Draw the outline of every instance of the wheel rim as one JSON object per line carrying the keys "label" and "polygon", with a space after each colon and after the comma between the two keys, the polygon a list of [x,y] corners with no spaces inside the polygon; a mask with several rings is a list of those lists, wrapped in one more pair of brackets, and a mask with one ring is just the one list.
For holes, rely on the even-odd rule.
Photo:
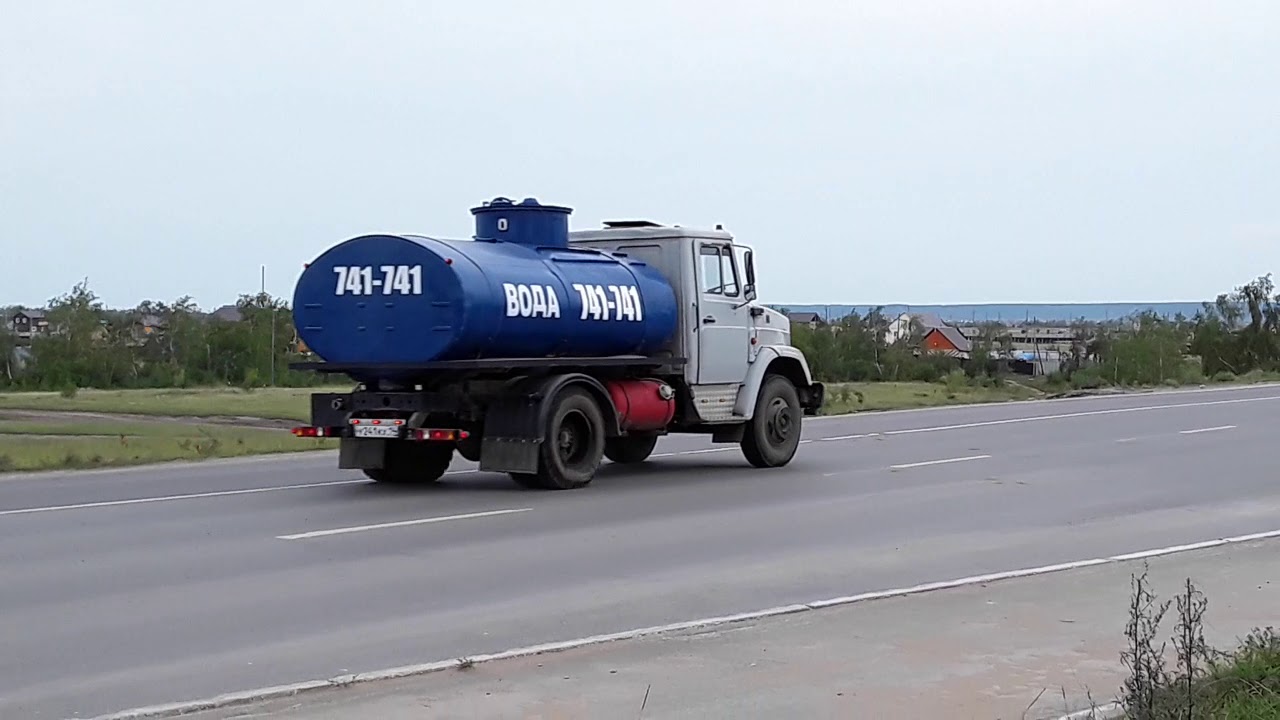
{"label": "wheel rim", "polygon": [[562,463],[568,468],[582,463],[588,454],[590,441],[590,428],[586,418],[582,413],[575,411],[565,416],[562,420],[557,433],[556,442],[557,453]]}
{"label": "wheel rim", "polygon": [[766,433],[769,443],[775,447],[786,444],[794,432],[795,424],[791,409],[782,398],[774,398],[770,403],[767,410]]}

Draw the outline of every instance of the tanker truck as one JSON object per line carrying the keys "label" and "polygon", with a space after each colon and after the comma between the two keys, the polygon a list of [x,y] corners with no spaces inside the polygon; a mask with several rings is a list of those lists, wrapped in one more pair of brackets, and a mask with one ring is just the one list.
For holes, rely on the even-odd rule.
{"label": "tanker truck", "polygon": [[430,484],[443,476],[456,453],[483,470],[508,474],[518,485],[539,489],[577,489],[590,483],[604,459],[623,464],[646,462],[663,434],[706,434],[713,443],[737,443],[750,466],[773,469],[790,463],[799,446],[803,416],[817,415],[824,401],[824,386],[813,378],[803,353],[791,345],[787,316],[757,303],[754,254],[720,226],[706,231],[641,221],[606,222],[599,228],[569,231],[570,208],[499,197],[473,208],[474,238],[459,240],[404,234],[367,234],[336,244],[305,266],[292,296],[297,334],[318,360],[290,364],[294,369],[346,376],[354,384],[351,392],[312,394],[309,425],[292,430],[298,437],[339,439],[338,468],[361,471],[374,482]]}

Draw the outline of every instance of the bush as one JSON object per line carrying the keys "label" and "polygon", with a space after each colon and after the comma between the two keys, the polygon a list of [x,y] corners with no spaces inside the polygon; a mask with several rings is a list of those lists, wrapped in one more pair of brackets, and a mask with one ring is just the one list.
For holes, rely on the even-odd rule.
{"label": "bush", "polygon": [[1091,366],[1078,371],[1072,374],[1070,380],[1070,385],[1076,389],[1096,389],[1109,385],[1101,367]]}
{"label": "bush", "polygon": [[1170,602],[1158,603],[1146,584],[1146,569],[1134,577],[1126,646],[1120,657],[1130,672],[1122,688],[1122,700],[1129,720],[1280,720],[1280,635],[1271,627],[1253,631],[1233,652],[1221,652],[1207,647],[1202,633],[1207,601],[1189,578],[1176,599],[1177,619],[1172,640],[1176,654],[1175,668],[1171,671],[1164,666],[1165,643],[1156,644],[1157,632]]}
{"label": "bush", "polygon": [[942,380],[950,393],[957,393],[970,385],[969,378],[963,370],[956,369],[947,374]]}

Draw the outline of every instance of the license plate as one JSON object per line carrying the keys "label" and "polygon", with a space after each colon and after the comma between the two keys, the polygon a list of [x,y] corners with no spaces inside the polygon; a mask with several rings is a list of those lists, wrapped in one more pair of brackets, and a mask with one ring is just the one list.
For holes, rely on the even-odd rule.
{"label": "license plate", "polygon": [[371,438],[398,438],[400,427],[395,425],[374,425],[362,423],[354,426],[354,437]]}

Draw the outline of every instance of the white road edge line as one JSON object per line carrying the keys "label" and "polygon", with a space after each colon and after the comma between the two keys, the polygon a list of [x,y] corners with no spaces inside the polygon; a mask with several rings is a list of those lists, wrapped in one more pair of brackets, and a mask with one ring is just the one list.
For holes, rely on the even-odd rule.
{"label": "white road edge line", "polygon": [[1125,392],[1058,398],[1035,398],[997,402],[980,402],[890,410],[864,410],[831,415],[825,415],[805,418],[805,422],[844,419],[856,417],[907,414],[1011,406],[1015,407],[1051,403],[1055,404],[1141,398],[1208,394],[1215,393],[1267,390],[1280,388],[1280,382],[1261,382],[1248,384],[1173,390],[1154,390],[1142,392]]}
{"label": "white road edge line", "polygon": [[436,523],[459,520],[498,516],[531,511],[533,508],[522,508],[485,511],[443,516],[439,516],[410,520],[305,532],[295,534],[276,536],[282,540],[298,540],[383,529]]}
{"label": "white road edge line", "polygon": [[[1280,529],[1275,530],[1111,556],[974,576],[745,612],[523,647],[500,652],[338,676],[327,679],[234,692],[206,699],[151,706],[97,716],[89,720],[142,720],[219,709],[261,701],[298,695],[303,692],[420,675],[477,664],[564,651],[611,642],[813,611],[874,600],[880,600],[1072,570],[1248,542],[1280,538]],[[1065,717],[1070,720],[1090,717],[1079,713]]]}
{"label": "white road edge line", "polygon": [[992,455],[979,455],[941,459],[893,465],[889,469],[895,470],[937,465],[964,462],[990,458]]}
{"label": "white road edge line", "polygon": [[[45,506],[4,510],[0,510],[0,516],[31,514],[49,512],[133,505],[186,500],[255,494],[320,487],[370,483],[369,479],[356,479],[318,482],[220,491],[216,491],[93,502],[53,506]],[[475,470],[446,471],[445,475],[461,475],[478,473]]]}
{"label": "white road edge line", "polygon": [[193,499],[254,494],[308,488],[350,484],[368,481],[366,480],[339,480],[300,484],[218,491],[106,501],[54,506],[47,506],[13,509],[0,511],[0,516],[17,515],[91,508],[120,506]]}
{"label": "white road edge line", "polygon": [[1225,426],[1220,426],[1187,430],[1180,431],[1180,434],[1186,435],[1227,430],[1236,428],[1236,425],[1223,425]]}
{"label": "white road edge line", "polygon": [[1055,720],[1122,720],[1126,713],[1124,706],[1121,702],[1112,702],[1070,713]]}
{"label": "white road edge line", "polygon": [[941,426],[883,431],[881,435],[899,435],[973,428],[1072,418],[1141,412],[1169,409],[1223,405],[1253,402],[1280,401],[1280,396],[1261,397],[1159,405],[1153,405],[1078,412],[1049,415],[1033,416],[985,421],[979,421]]}

